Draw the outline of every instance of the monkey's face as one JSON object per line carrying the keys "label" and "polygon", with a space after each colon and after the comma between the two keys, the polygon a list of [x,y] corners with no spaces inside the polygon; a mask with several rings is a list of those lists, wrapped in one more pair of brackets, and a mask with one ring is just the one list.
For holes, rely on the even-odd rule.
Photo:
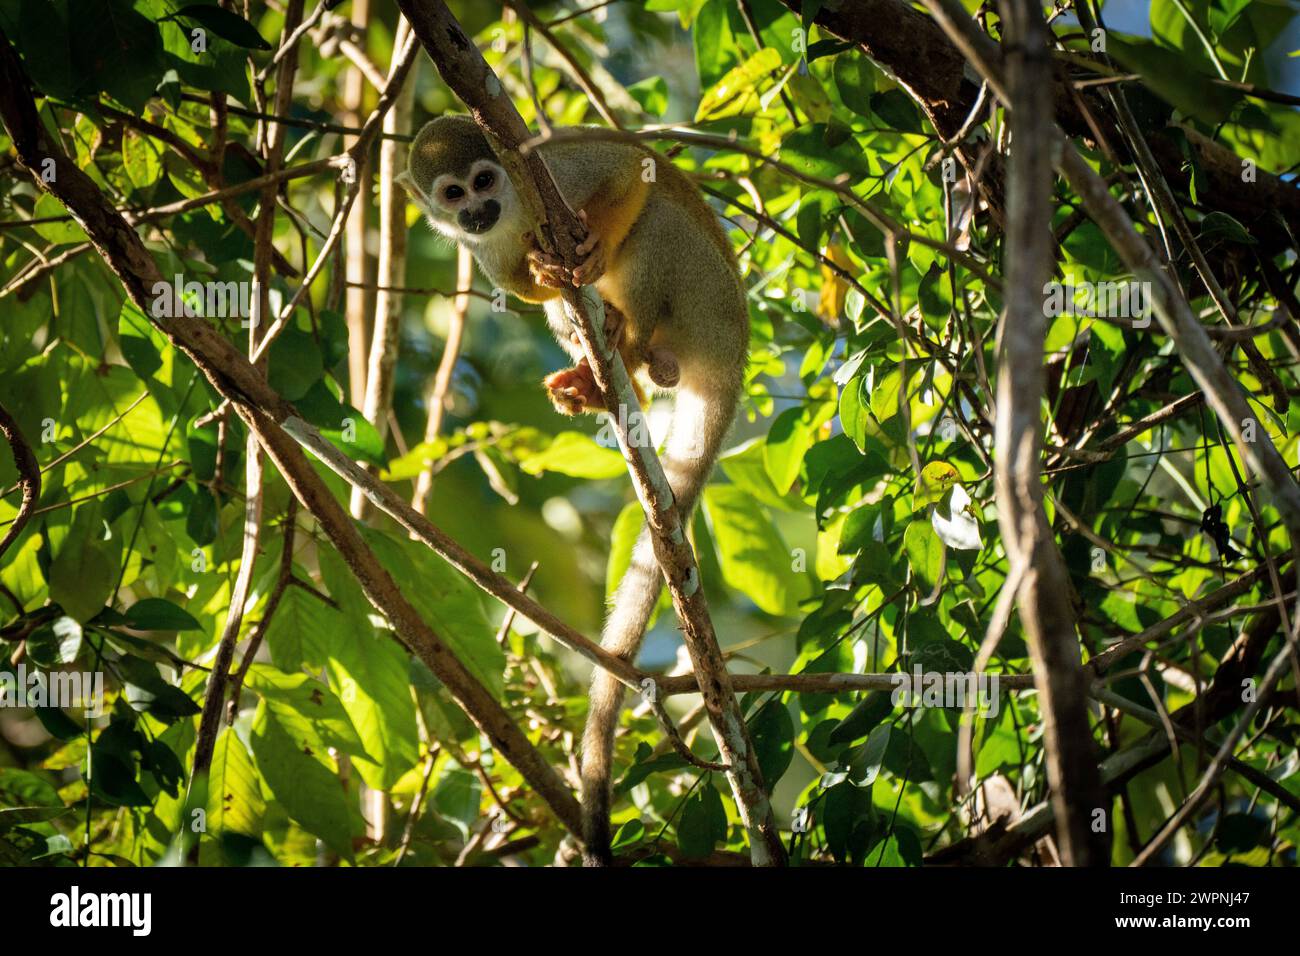
{"label": "monkey's face", "polygon": [[481,159],[474,162],[463,178],[453,173],[444,173],[436,178],[430,188],[430,202],[439,209],[440,218],[453,220],[459,229],[471,235],[480,235],[487,232],[499,221],[502,209],[499,197],[507,178],[499,166],[490,160]]}
{"label": "monkey's face", "polygon": [[526,230],[521,207],[510,181],[477,125],[466,116],[446,115],[430,121],[416,134],[408,159],[408,170],[397,177],[426,215],[431,226],[447,238],[472,246],[497,241],[498,236],[519,236]]}
{"label": "monkey's face", "polygon": [[512,219],[516,204],[512,184],[502,168],[494,160],[483,158],[474,161],[463,173],[443,172],[434,177],[424,193],[422,205],[433,226],[451,238],[470,243],[483,239],[493,228]]}

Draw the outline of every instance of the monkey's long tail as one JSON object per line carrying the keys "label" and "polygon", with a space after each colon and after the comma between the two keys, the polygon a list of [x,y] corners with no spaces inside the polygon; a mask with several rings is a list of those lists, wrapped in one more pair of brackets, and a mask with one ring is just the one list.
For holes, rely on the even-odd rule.
{"label": "monkey's long tail", "polygon": [[[741,382],[699,376],[689,382],[685,377],[675,392],[675,403],[662,462],[685,530],[703,486],[708,479],[734,415],[741,387]],[[581,773],[585,853],[584,864],[590,866],[608,865],[612,860],[610,818],[612,754],[614,737],[624,698],[624,686],[599,667],[593,675],[589,698],[589,711],[583,735]],[[629,566],[616,591],[603,631],[602,647],[625,660],[634,659],[663,586],[662,572],[656,560],[648,529],[643,524]]]}

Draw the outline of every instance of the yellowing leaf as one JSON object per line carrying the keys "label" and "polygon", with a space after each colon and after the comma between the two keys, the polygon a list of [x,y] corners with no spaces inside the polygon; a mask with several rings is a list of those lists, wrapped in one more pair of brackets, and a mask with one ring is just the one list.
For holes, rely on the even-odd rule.
{"label": "yellowing leaf", "polygon": [[[830,327],[838,327],[840,318],[845,312],[847,294],[851,288],[848,282],[838,275],[825,261],[820,266],[822,284],[816,312]],[[826,259],[847,271],[854,268],[853,263],[841,243],[832,243],[823,251]]]}
{"label": "yellowing leaf", "polygon": [[960,475],[955,467],[941,459],[926,464],[918,477],[914,492],[914,511],[926,506],[937,503],[950,488],[959,483]]}
{"label": "yellowing leaf", "polygon": [[600,446],[591,438],[583,433],[569,431],[558,434],[545,450],[534,455],[520,458],[520,467],[527,474],[538,475],[548,471],[580,478],[595,479],[616,477],[626,472],[626,465],[620,452]]}
{"label": "yellowing leaf", "polygon": [[724,118],[758,110],[760,95],[763,87],[772,82],[771,73],[782,65],[779,52],[771,47],[764,47],[739,66],[727,72],[715,86],[704,94],[696,113],[695,121]]}

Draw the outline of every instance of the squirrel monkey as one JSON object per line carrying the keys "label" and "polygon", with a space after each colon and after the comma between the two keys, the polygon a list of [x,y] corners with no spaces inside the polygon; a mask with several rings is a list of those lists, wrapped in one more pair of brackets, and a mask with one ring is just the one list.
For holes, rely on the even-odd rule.
{"label": "squirrel monkey", "polygon": [[[467,246],[492,283],[529,303],[542,303],[551,329],[576,365],[548,376],[543,382],[557,411],[569,415],[603,410],[599,390],[562,307],[561,286],[593,284],[607,305],[606,337],[621,355],[632,380],[674,394],[675,401],[662,462],[685,528],[735,414],[743,383],[749,334],[746,298],[733,251],[718,220],[689,178],[664,157],[640,145],[598,140],[541,144],[539,151],[565,199],[588,228],[576,251],[583,260],[570,272],[536,245],[537,229],[481,131],[467,116],[442,116],[423,126],[413,142],[403,182],[436,231]],[[585,857],[588,866],[610,863],[610,784],[613,742],[623,698],[623,686],[599,668],[592,677],[581,764]],[[643,527],[603,628],[602,646],[625,660],[633,660],[661,591],[662,579],[647,530]]]}

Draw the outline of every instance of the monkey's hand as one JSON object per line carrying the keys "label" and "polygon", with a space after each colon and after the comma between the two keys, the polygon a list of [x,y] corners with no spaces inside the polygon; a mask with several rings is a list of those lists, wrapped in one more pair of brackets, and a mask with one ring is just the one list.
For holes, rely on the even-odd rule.
{"label": "monkey's hand", "polygon": [[562,288],[576,283],[571,272],[557,256],[546,252],[536,245],[535,241],[525,255],[530,275],[537,285],[550,288]]}
{"label": "monkey's hand", "polygon": [[586,412],[596,412],[604,409],[604,403],[588,362],[584,358],[575,367],[555,372],[543,380],[553,406],[562,414],[571,416]]}
{"label": "monkey's hand", "polygon": [[579,210],[578,215],[587,230],[586,235],[575,249],[575,253],[581,260],[578,266],[573,270],[572,281],[575,287],[594,283],[604,274],[607,264],[607,248],[600,235],[593,231],[585,210]]}

